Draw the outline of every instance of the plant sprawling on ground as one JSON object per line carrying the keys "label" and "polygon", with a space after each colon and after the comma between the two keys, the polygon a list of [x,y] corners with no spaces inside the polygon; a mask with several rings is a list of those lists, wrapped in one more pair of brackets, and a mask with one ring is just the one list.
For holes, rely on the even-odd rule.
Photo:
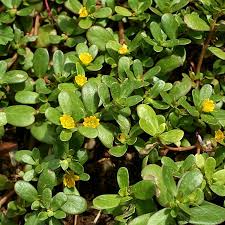
{"label": "plant sprawling on ground", "polygon": [[[91,207],[113,215],[115,225],[166,225],[185,224],[208,225],[222,224],[225,220],[224,198],[225,194],[225,144],[224,140],[225,114],[224,102],[225,82],[225,0],[219,0],[43,0],[0,0],[0,133],[2,147],[9,136],[16,135],[20,143],[19,148],[10,155],[12,163],[19,166],[14,181],[3,171],[0,175],[0,193],[4,194],[14,189],[16,194],[7,202],[7,206],[0,213],[0,224],[5,225],[23,224],[28,225],[60,225],[71,215],[81,214],[87,210],[90,204],[80,193],[78,183],[88,182],[90,178],[85,166],[91,157],[86,144],[91,140],[96,143],[93,155],[100,151],[107,151],[109,159],[120,160],[129,153],[134,153],[143,166],[137,172],[141,175],[134,183],[128,173],[134,173],[123,165],[117,172],[118,193],[104,193],[94,198]],[[3,202],[3,197],[0,201],[0,207]]]}

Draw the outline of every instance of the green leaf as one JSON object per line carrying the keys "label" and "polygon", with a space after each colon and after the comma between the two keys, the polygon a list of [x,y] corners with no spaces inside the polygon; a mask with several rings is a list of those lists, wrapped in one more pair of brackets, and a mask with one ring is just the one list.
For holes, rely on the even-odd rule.
{"label": "green leaf", "polygon": [[60,208],[66,213],[69,214],[80,214],[87,210],[87,205],[86,201],[83,197],[71,194],[69,195],[67,195],[67,199],[66,203]]}
{"label": "green leaf", "polygon": [[156,66],[152,68],[147,71],[144,75],[144,80],[148,80],[152,78],[158,74],[161,70],[161,67],[160,66]]}
{"label": "green leaf", "polygon": [[55,211],[59,209],[66,203],[67,199],[67,195],[62,192],[58,192],[52,199],[51,206],[52,210]]}
{"label": "green leaf", "polygon": [[41,196],[42,201],[43,205],[47,208],[49,208],[52,198],[52,193],[51,189],[47,188],[45,188],[42,193]]}
{"label": "green leaf", "polygon": [[72,132],[70,130],[64,129],[66,130],[62,130],[60,134],[60,140],[63,141],[69,141],[70,140],[72,136]]}
{"label": "green leaf", "polygon": [[128,97],[126,100],[126,106],[129,107],[137,105],[137,104],[143,100],[143,99],[144,98],[139,95],[135,95]]}
{"label": "green leaf", "polygon": [[34,123],[35,119],[34,115],[35,113],[35,109],[29,106],[18,105],[15,105],[7,107],[4,111],[6,114],[7,122],[12,125],[14,126],[21,127],[25,127],[30,125]]}
{"label": "green leaf", "polygon": [[81,127],[78,128],[79,133],[88,138],[96,138],[98,135],[98,130],[94,128],[81,126]]}
{"label": "green leaf", "polygon": [[0,112],[0,126],[3,126],[7,124],[7,120],[6,113],[4,112]]}
{"label": "green leaf", "polygon": [[216,165],[216,160],[212,157],[210,157],[206,159],[204,166],[205,175],[208,181],[210,182],[215,171]]}
{"label": "green leaf", "polygon": [[33,66],[34,72],[37,77],[42,77],[46,76],[46,73],[48,69],[49,59],[49,55],[47,49],[43,48],[38,48],[35,52],[33,58]]}
{"label": "green leaf", "polygon": [[19,197],[20,197],[26,201],[30,203],[35,202],[33,201],[38,200],[38,193],[36,189],[28,182],[24,181],[17,181],[15,185],[15,191]]}
{"label": "green leaf", "polygon": [[54,124],[59,125],[60,125],[60,119],[59,121],[61,114],[62,113],[58,112],[60,111],[54,108],[50,107],[45,111],[45,115],[48,120]]}
{"label": "green leaf", "polygon": [[31,134],[38,140],[45,143],[49,144],[53,144],[55,142],[56,138],[56,136],[55,127],[50,124],[46,122],[42,122],[44,123],[36,123],[32,125],[31,130]]}
{"label": "green leaf", "polygon": [[225,60],[225,53],[222,49],[215,47],[209,47],[208,50],[212,52],[214,55],[223,60]]}
{"label": "green leaf", "polygon": [[160,75],[164,75],[183,65],[183,60],[181,56],[175,55],[170,55],[172,56],[168,56],[159,60],[156,64],[156,66],[159,66],[161,68]]}
{"label": "green leaf", "polygon": [[177,197],[178,199],[182,199],[189,195],[198,188],[200,187],[203,181],[203,176],[201,172],[197,169],[190,171],[184,174],[181,178],[178,183],[178,193]]}
{"label": "green leaf", "polygon": [[175,223],[175,222],[172,218],[170,214],[171,209],[170,209],[164,208],[166,209],[162,209],[157,212],[151,216],[149,220],[148,221],[147,225],[174,225]]}
{"label": "green leaf", "polygon": [[101,123],[97,128],[98,132],[98,137],[103,144],[108,148],[111,148],[113,145],[114,138],[113,131],[109,128],[111,127],[106,124]]}
{"label": "green leaf", "polygon": [[143,12],[148,9],[151,5],[152,4],[152,0],[128,0],[128,4],[133,11],[137,14],[145,13]]}
{"label": "green leaf", "polygon": [[57,185],[57,180],[55,172],[47,169],[45,169],[41,174],[39,177],[37,187],[39,193],[42,193],[45,188],[49,188],[50,190],[54,189],[52,188]]}
{"label": "green leaf", "polygon": [[88,18],[82,19],[80,20],[78,24],[80,28],[84,29],[88,29],[92,26],[92,22],[91,18],[87,17]]}
{"label": "green leaf", "polygon": [[99,26],[93,26],[88,30],[87,34],[87,38],[88,40],[91,44],[95,44],[98,48],[100,50],[104,51],[105,49],[106,43],[111,40],[114,40],[114,38],[112,34],[104,28]]}
{"label": "green leaf", "polygon": [[112,13],[112,9],[108,7],[103,7],[105,8],[100,8],[96,10],[93,14],[94,17],[97,18],[106,18],[110,17]]}
{"label": "green leaf", "polygon": [[178,24],[175,18],[172,14],[168,13],[164,14],[161,18],[161,20],[162,26],[165,32],[170,39],[172,39],[172,40],[177,38]]}
{"label": "green leaf", "polygon": [[201,88],[199,97],[201,102],[205,100],[210,98],[212,94],[213,90],[212,86],[210,84],[206,84]]}
{"label": "green leaf", "polygon": [[73,92],[69,91],[61,91],[58,96],[58,98],[59,104],[62,109],[63,113],[66,114],[71,115],[77,121],[78,121],[84,117],[86,113],[84,107],[83,103],[77,94]]}
{"label": "green leaf", "polygon": [[165,145],[173,143],[175,144],[179,142],[180,142],[184,135],[184,132],[182,130],[178,129],[173,129],[175,130],[171,130],[160,135],[159,138],[161,142]]}
{"label": "green leaf", "polygon": [[199,224],[204,225],[209,225],[222,224],[225,220],[225,210],[224,208],[209,202],[205,201],[204,201],[202,205],[194,207],[189,209],[190,218],[189,223],[199,225]]}
{"label": "green leaf", "polygon": [[158,133],[159,127],[158,120],[156,115],[154,111],[151,107],[147,105],[142,104],[137,107],[137,112],[140,119],[139,123],[141,128],[147,133],[152,136],[154,136]]}
{"label": "green leaf", "polygon": [[144,214],[140,216],[136,217],[136,218],[129,222],[129,225],[140,225],[147,224],[148,221],[152,214],[153,213],[147,213],[149,214]]}
{"label": "green leaf", "polygon": [[119,145],[121,146],[116,146],[111,148],[109,151],[110,154],[116,157],[120,157],[124,155],[126,153],[127,149],[127,145]]}
{"label": "green leaf", "polygon": [[98,92],[98,88],[97,84],[94,80],[90,80],[83,86],[82,91],[82,99],[87,112],[91,112],[89,113],[93,114],[97,111],[99,102]]}
{"label": "green leaf", "polygon": [[116,6],[115,8],[115,12],[118,14],[123,16],[128,17],[132,16],[132,12],[130,12],[127,8],[119,6]]}
{"label": "green leaf", "polygon": [[15,96],[15,100],[20,103],[25,104],[35,104],[39,101],[38,97],[39,99],[39,94],[35,92],[29,91],[25,91],[26,90],[22,91],[18,91]]}
{"label": "green leaf", "polygon": [[155,22],[151,22],[150,26],[150,30],[152,34],[152,35],[157,42],[160,43],[166,39],[166,37],[159,24]]}
{"label": "green leaf", "polygon": [[81,9],[82,5],[78,0],[68,0],[65,2],[65,6],[70,10],[73,12],[78,14],[80,9]]}
{"label": "green leaf", "polygon": [[177,82],[177,83],[173,85],[173,87],[169,93],[173,98],[175,102],[177,100],[181,97],[184,96],[186,96],[189,91],[191,90],[192,86],[192,81],[189,76],[185,75],[181,82]]}
{"label": "green leaf", "polygon": [[186,100],[186,96],[185,98],[184,96],[180,98],[178,102],[178,104],[181,104],[188,112],[189,113],[194,117],[199,117],[199,113],[198,110],[196,110],[194,106],[191,106]]}
{"label": "green leaf", "polygon": [[153,182],[149,180],[143,180],[131,186],[131,190],[132,194],[136,197],[135,198],[142,200],[144,200],[151,199],[155,194],[155,186]]}
{"label": "green leaf", "polygon": [[172,196],[176,196],[177,191],[176,190],[176,183],[173,177],[173,169],[171,167],[167,166],[164,165],[162,168],[162,173],[163,181],[167,189],[168,193],[168,195],[171,194]]}
{"label": "green leaf", "polygon": [[191,14],[186,14],[184,17],[184,21],[187,25],[190,28],[197,31],[208,31],[210,30],[210,26],[202,19],[201,19],[197,13],[193,13]]}
{"label": "green leaf", "polygon": [[19,70],[13,70],[6,72],[3,77],[0,77],[0,83],[13,84],[21,83],[27,80],[28,76],[28,75],[25,71]]}
{"label": "green leaf", "polygon": [[93,203],[94,207],[101,210],[102,209],[109,209],[117,207],[120,203],[121,198],[119,198],[121,197],[115,194],[108,194],[106,195],[101,195],[97,197],[93,200]]}
{"label": "green leaf", "polygon": [[120,167],[117,173],[117,182],[118,184],[120,189],[124,188],[128,188],[129,186],[129,173],[127,168],[125,167]]}
{"label": "green leaf", "polygon": [[5,45],[9,42],[13,40],[14,37],[13,30],[10,26],[7,26],[0,24],[0,45]]}
{"label": "green leaf", "polygon": [[53,65],[54,71],[56,75],[61,75],[63,71],[64,67],[64,55],[62,51],[60,50],[56,50],[53,55]]}
{"label": "green leaf", "polygon": [[102,102],[102,103],[106,105],[110,103],[110,94],[109,89],[106,84],[102,83],[98,86],[98,93],[99,97]]}

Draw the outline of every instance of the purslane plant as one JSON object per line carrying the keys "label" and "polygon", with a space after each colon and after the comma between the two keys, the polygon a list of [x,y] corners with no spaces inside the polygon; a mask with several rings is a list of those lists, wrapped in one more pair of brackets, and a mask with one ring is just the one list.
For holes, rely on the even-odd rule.
{"label": "purslane plant", "polygon": [[[225,194],[224,187],[224,138],[225,116],[224,101],[225,81],[224,25],[225,5],[224,0],[132,0],[125,1],[107,0],[68,0],[44,1],[0,0],[0,135],[3,141],[12,127],[17,133],[24,132],[25,147],[21,147],[12,157],[24,167],[18,172],[14,188],[18,198],[9,202],[7,212],[0,214],[0,223],[5,224],[15,224],[13,218],[23,215],[25,225],[33,223],[54,225],[61,224],[68,214],[80,214],[87,209],[86,200],[80,196],[76,183],[88,181],[90,177],[85,171],[85,163],[90,159],[85,144],[88,139],[94,139],[102,148],[95,151],[107,150],[111,157],[122,157],[129,151],[138,152],[143,165],[142,180],[134,184],[129,184],[129,174],[126,168],[119,169],[117,178],[120,191],[116,194],[99,196],[93,201],[94,206],[114,215],[118,224],[144,225],[159,224],[218,224],[225,221],[223,204]],[[0,191],[12,190],[14,184],[4,174],[0,176]],[[197,151],[196,155],[181,152]],[[173,159],[161,156],[169,154]]]}

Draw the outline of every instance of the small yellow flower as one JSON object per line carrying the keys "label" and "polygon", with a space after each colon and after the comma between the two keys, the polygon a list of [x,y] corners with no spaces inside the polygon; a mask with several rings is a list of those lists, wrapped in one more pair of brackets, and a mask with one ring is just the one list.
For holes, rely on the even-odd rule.
{"label": "small yellow flower", "polygon": [[64,114],[64,115],[60,117],[60,121],[63,128],[70,129],[76,128],[75,127],[75,122],[73,118],[69,115]]}
{"label": "small yellow flower", "polygon": [[92,116],[84,118],[83,126],[93,128],[97,128],[98,127],[100,123],[99,122],[100,120],[95,117],[97,116]]}
{"label": "small yellow flower", "polygon": [[93,60],[93,58],[91,54],[87,52],[83,52],[85,53],[81,53],[79,56],[79,58],[84,65],[89,65]]}
{"label": "small yellow flower", "polygon": [[79,11],[79,17],[84,18],[88,16],[88,12],[86,8],[87,7],[81,7],[81,9]]}
{"label": "small yellow flower", "polygon": [[64,174],[63,178],[63,182],[64,186],[69,187],[67,188],[71,188],[75,186],[75,182],[79,180],[81,178],[77,175],[75,175],[73,171],[69,171],[71,172],[66,172],[68,173]]}
{"label": "small yellow flower", "polygon": [[215,103],[211,100],[207,99],[203,101],[202,107],[202,111],[205,112],[212,112],[215,108]]}
{"label": "small yellow flower", "polygon": [[128,53],[128,46],[125,44],[124,44],[119,48],[118,53],[123,55]]}
{"label": "small yellow flower", "polygon": [[86,75],[78,75],[76,76],[75,77],[75,81],[78,85],[82,87],[87,81],[87,77],[84,76]]}
{"label": "small yellow flower", "polygon": [[217,130],[216,132],[215,130],[215,140],[218,142],[222,142],[223,141],[225,137],[223,132],[221,130]]}
{"label": "small yellow flower", "polygon": [[125,143],[126,139],[126,135],[124,133],[120,133],[118,137],[118,139],[121,143]]}

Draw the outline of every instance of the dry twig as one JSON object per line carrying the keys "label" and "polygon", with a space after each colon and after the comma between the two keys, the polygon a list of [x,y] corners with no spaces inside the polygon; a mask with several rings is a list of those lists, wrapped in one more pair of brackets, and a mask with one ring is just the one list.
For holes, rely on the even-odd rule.
{"label": "dry twig", "polygon": [[9,192],[0,199],[0,207],[1,207],[6,203],[7,203],[10,198],[14,195],[15,191],[13,190]]}

